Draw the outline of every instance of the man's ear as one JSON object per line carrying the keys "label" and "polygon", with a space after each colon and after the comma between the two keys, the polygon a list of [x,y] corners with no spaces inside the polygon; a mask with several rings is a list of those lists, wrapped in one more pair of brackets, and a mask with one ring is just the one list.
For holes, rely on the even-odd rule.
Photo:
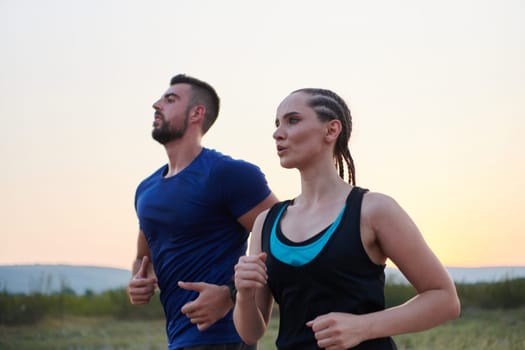
{"label": "man's ear", "polygon": [[189,114],[190,122],[199,122],[204,119],[204,118],[206,111],[206,107],[202,105],[197,105],[193,107],[192,107]]}
{"label": "man's ear", "polygon": [[331,120],[326,123],[326,131],[325,138],[327,142],[331,143],[336,141],[342,129],[342,126],[340,121],[336,119],[332,120]]}

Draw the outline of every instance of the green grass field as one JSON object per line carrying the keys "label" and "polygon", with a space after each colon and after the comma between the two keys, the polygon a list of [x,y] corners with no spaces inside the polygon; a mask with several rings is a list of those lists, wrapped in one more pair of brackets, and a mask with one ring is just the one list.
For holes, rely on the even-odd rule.
{"label": "green grass field", "polygon": [[[166,342],[163,321],[124,321],[98,317],[75,317],[67,316],[63,318],[47,319],[33,326],[0,326],[0,350],[42,350],[46,349],[61,350],[117,350],[153,350],[166,348]],[[438,350],[453,350],[457,349],[470,350],[525,350],[525,308],[513,310],[466,310],[459,319],[428,331],[395,337],[399,350],[419,349]],[[260,343],[260,350],[275,350],[274,342],[277,324],[274,318],[267,333]]]}

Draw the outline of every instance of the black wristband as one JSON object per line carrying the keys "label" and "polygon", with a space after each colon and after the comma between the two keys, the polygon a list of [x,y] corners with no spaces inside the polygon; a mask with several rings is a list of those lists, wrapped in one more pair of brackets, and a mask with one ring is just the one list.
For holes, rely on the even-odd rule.
{"label": "black wristband", "polygon": [[233,303],[234,305],[236,301],[236,299],[237,289],[236,289],[234,281],[229,281],[226,285],[228,288],[230,293],[230,297]]}

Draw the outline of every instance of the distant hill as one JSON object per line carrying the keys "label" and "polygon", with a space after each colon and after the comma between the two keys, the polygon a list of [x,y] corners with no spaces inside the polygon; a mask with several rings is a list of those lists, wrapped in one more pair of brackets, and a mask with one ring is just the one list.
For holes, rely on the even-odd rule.
{"label": "distant hill", "polygon": [[[453,280],[458,283],[498,282],[503,280],[519,278],[525,278],[525,266],[497,266],[493,267],[475,267],[471,268],[455,267],[446,267]],[[404,283],[409,283],[397,268],[386,267],[387,282]]]}
{"label": "distant hill", "polygon": [[[0,291],[6,291],[12,293],[28,294],[37,292],[47,294],[58,292],[65,289],[73,290],[77,295],[82,295],[89,291],[96,293],[100,293],[108,290],[125,288],[130,278],[131,274],[129,270],[106,267],[78,266],[66,265],[5,265],[0,267]],[[515,267],[491,267],[465,268],[451,267],[447,269],[455,281],[461,283],[494,282],[506,279],[525,278],[525,266],[517,266]],[[390,267],[386,268],[387,283],[408,283],[399,270]]]}
{"label": "distant hill", "polygon": [[37,292],[47,294],[58,292],[67,288],[73,290],[77,295],[85,294],[88,290],[95,293],[98,293],[113,289],[120,289],[126,287],[131,275],[129,270],[106,267],[59,265],[11,265],[7,266],[0,266],[0,290],[5,290],[10,293],[15,293],[28,294]]}

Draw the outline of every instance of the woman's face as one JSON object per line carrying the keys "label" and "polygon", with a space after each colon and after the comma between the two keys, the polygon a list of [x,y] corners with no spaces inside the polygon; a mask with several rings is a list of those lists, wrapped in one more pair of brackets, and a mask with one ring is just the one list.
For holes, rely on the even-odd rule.
{"label": "woman's face", "polygon": [[307,102],[310,96],[303,92],[298,92],[290,95],[284,99],[278,107],[275,123],[277,127],[272,137],[276,140],[277,152],[280,159],[281,166],[285,168],[297,168],[300,170],[316,161],[319,157],[326,157],[326,151],[331,156],[330,146],[325,139],[327,127],[325,122],[321,122],[313,109],[308,106]]}

